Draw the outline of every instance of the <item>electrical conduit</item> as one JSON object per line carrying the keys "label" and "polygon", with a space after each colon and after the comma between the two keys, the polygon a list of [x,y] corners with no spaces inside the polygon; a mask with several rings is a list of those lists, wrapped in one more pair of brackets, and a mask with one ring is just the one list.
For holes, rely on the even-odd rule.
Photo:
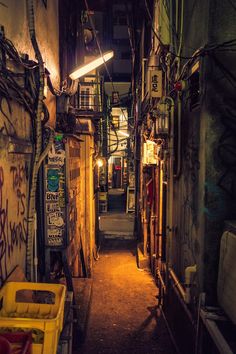
{"label": "electrical conduit", "polygon": [[33,0],[26,0],[27,14],[29,31],[31,42],[35,52],[36,58],[38,60],[39,68],[39,91],[35,126],[36,130],[35,139],[35,149],[32,172],[31,178],[31,182],[29,198],[28,215],[28,236],[27,240],[26,261],[26,275],[29,280],[33,280],[33,250],[34,228],[35,203],[38,171],[39,169],[39,162],[42,146],[42,121],[41,121],[43,110],[44,83],[44,78],[45,76],[43,59],[39,49],[38,44],[36,38],[34,16],[34,9]]}
{"label": "electrical conduit", "polygon": [[164,97],[164,102],[166,102],[167,107],[166,109],[169,116],[170,131],[168,151],[169,153],[168,159],[168,163],[167,176],[168,174],[167,186],[168,190],[167,195],[167,262],[171,268],[173,253],[173,172],[174,150],[174,100],[170,97]]}
{"label": "electrical conduit", "polygon": [[191,300],[190,288],[191,288],[191,276],[197,272],[197,267],[195,263],[195,265],[189,266],[185,268],[185,287],[182,286],[177,276],[174,271],[171,267],[168,268],[169,274],[171,278],[174,283],[174,285],[178,290],[179,293],[186,304],[190,304]]}

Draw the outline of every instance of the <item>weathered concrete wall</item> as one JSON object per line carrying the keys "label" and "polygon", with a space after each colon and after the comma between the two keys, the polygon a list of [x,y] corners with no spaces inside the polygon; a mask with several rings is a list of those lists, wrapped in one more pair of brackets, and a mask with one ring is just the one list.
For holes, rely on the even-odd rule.
{"label": "weathered concrete wall", "polygon": [[[25,111],[23,107],[11,100],[9,102],[13,113],[9,112],[6,102],[2,101],[2,108],[8,116],[9,121],[0,112],[0,284],[18,263],[25,270],[25,258],[27,234],[27,213],[29,192],[32,146],[31,142],[32,132],[32,124],[30,116]],[[53,85],[59,87],[59,52],[58,48],[59,44],[58,33],[58,8],[57,1],[48,1],[48,6],[46,10],[42,0],[35,0],[35,6],[36,32],[39,45],[41,51],[47,68],[50,72]],[[29,36],[26,15],[26,2],[22,0],[3,0],[0,5],[0,24],[4,26],[5,36],[12,41],[14,45],[20,53],[27,53],[32,60],[36,60]],[[49,93],[46,101],[50,115],[50,124],[54,126],[55,120],[55,98]],[[28,147],[22,152],[22,148],[26,143]],[[13,138],[14,146],[11,143]]]}
{"label": "weathered concrete wall", "polygon": [[[183,100],[182,129],[182,175],[175,183],[175,210],[174,215],[176,231],[176,247],[175,256],[178,264],[177,269],[184,280],[184,267],[197,263],[198,271],[196,277],[196,284],[199,291],[206,291],[210,299],[214,300],[217,274],[220,240],[225,220],[235,218],[235,197],[234,193],[235,179],[232,166],[232,155],[227,149],[227,145],[235,146],[233,135],[234,131],[230,127],[232,116],[235,112],[235,90],[215,61],[214,57],[225,65],[233,74],[236,70],[235,63],[235,53],[224,52],[220,53],[215,52],[210,55],[200,59],[200,105],[191,111],[189,105],[189,92],[184,93]],[[215,1],[186,2],[183,44],[183,55],[192,55],[195,50],[210,42],[215,44],[222,43],[233,38],[236,30],[235,14],[229,2]],[[227,163],[231,161],[231,168],[227,169]]]}

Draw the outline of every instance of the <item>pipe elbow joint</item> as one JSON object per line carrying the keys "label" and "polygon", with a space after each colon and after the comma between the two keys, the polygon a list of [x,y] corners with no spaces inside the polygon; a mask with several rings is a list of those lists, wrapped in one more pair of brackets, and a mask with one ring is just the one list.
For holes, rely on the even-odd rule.
{"label": "pipe elbow joint", "polygon": [[189,286],[191,283],[191,275],[195,273],[196,273],[197,269],[197,265],[196,264],[185,268],[185,282],[186,286]]}
{"label": "pipe elbow joint", "polygon": [[185,289],[186,287],[185,293],[185,297],[184,299],[186,304],[189,304],[191,301],[191,295],[190,291],[191,283],[191,275],[196,273],[197,269],[197,265],[196,264],[185,268]]}

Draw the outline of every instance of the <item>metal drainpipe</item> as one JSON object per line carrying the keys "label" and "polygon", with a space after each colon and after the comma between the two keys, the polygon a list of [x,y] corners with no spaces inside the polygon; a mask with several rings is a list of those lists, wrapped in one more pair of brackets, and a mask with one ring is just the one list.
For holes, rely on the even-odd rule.
{"label": "metal drainpipe", "polygon": [[142,85],[141,89],[142,87],[141,94],[141,102],[143,102],[145,94],[145,63],[147,62],[147,58],[143,58],[142,61]]}
{"label": "metal drainpipe", "polygon": [[174,285],[178,290],[182,298],[185,302],[186,304],[190,304],[191,300],[190,290],[191,286],[191,275],[196,273],[197,269],[196,263],[195,265],[191,266],[185,268],[185,288],[182,286],[177,276],[174,271],[170,266],[168,270],[170,276],[174,282]]}
{"label": "metal drainpipe", "polygon": [[[179,178],[181,170],[181,155],[180,157],[181,151],[181,110],[182,104],[180,94],[178,91],[177,98],[177,106],[178,126],[178,154],[177,167],[177,171],[174,177]],[[184,13],[184,0],[182,0],[181,3],[181,12],[180,31],[180,41],[178,51],[178,58],[176,58],[177,62],[177,78],[179,77],[180,73],[180,58],[182,49],[183,37],[183,33]]]}
{"label": "metal drainpipe", "polygon": [[33,279],[33,249],[34,227],[34,223],[35,203],[37,183],[38,169],[38,164],[40,157],[42,146],[42,125],[41,121],[43,109],[44,83],[44,76],[45,76],[43,59],[39,49],[38,44],[36,38],[34,18],[34,9],[33,0],[26,0],[28,23],[30,37],[35,53],[37,59],[39,64],[39,79],[40,83],[39,88],[39,92],[37,108],[36,117],[36,142],[34,159],[33,164],[33,169],[31,177],[31,185],[29,198],[28,215],[28,234],[26,256],[26,274],[28,279],[31,280]]}
{"label": "metal drainpipe", "polygon": [[169,150],[168,165],[168,181],[167,186],[168,190],[167,199],[167,262],[170,268],[172,265],[173,241],[173,212],[172,214],[173,206],[173,170],[174,148],[174,140],[173,142],[174,136],[174,103],[173,99],[169,97],[165,97],[164,100],[170,102],[169,112],[170,116],[170,132],[169,145],[168,152]]}

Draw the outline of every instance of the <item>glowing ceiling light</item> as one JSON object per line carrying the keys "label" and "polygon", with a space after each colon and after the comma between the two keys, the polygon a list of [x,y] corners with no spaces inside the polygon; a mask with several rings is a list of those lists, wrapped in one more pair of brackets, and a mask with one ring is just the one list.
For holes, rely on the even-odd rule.
{"label": "glowing ceiling light", "polygon": [[81,66],[76,69],[69,75],[72,80],[74,80],[78,79],[83,76],[102,65],[102,64],[106,62],[114,56],[114,51],[110,51],[105,53],[101,56],[88,63]]}
{"label": "glowing ceiling light", "polygon": [[118,130],[118,132],[121,136],[122,135],[126,137],[129,137],[129,134],[120,130]]}

